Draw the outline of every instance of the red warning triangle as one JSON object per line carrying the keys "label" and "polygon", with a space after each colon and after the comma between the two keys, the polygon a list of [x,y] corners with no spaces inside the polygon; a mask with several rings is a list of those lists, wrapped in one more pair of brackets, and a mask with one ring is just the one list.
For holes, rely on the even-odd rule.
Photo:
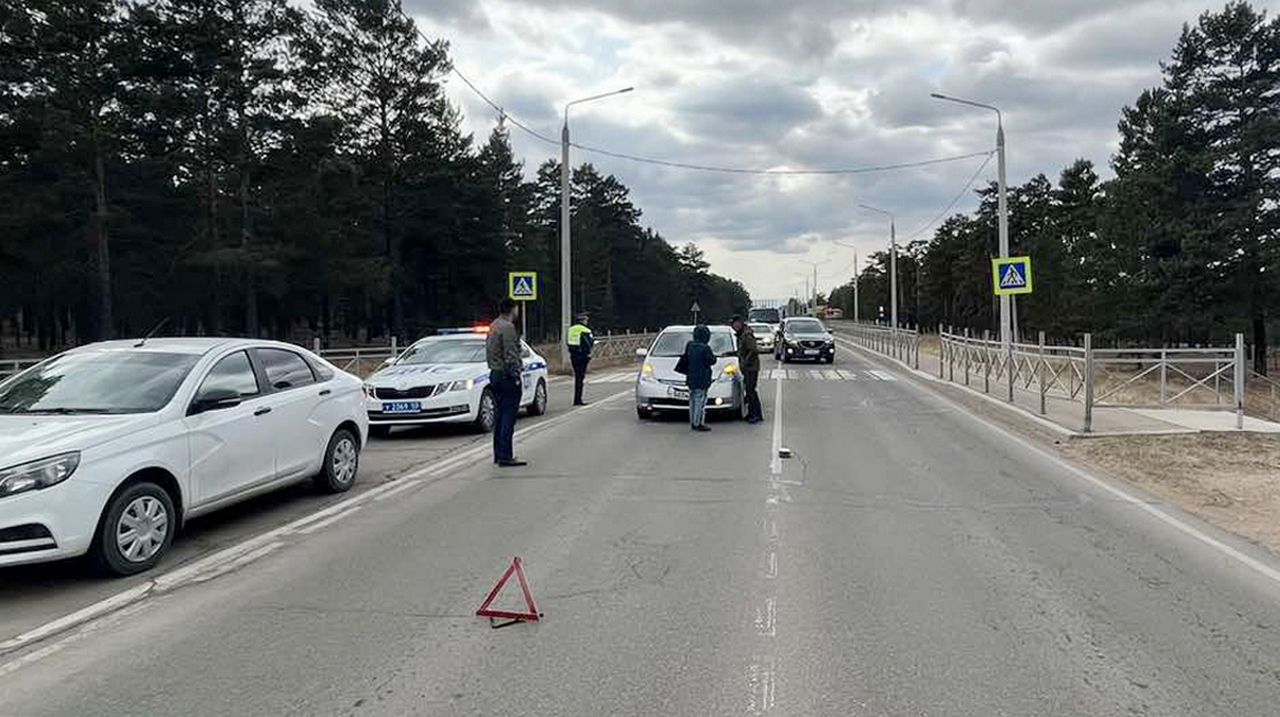
{"label": "red warning triangle", "polygon": [[[519,557],[515,557],[510,565],[476,612],[477,616],[493,618],[501,618],[516,621],[538,621],[541,616],[537,609],[531,594],[522,566],[522,562]],[[528,612],[516,612],[504,610],[491,609],[490,607],[511,577],[513,573],[517,576]]]}

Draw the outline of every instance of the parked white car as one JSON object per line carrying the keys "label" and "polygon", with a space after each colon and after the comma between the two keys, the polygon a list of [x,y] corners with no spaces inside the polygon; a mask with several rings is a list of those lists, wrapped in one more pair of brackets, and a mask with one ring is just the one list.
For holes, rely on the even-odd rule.
{"label": "parked white car", "polygon": [[[687,343],[692,339],[694,326],[681,326],[670,326],[662,330],[648,349],[638,349],[636,354],[644,359],[636,381],[635,394],[637,415],[641,419],[647,419],[662,411],[689,411],[689,392],[685,376],[674,371]],[[710,326],[709,346],[718,358],[712,370],[713,381],[708,391],[707,411],[712,414],[725,413],[742,418],[746,417],[746,407],[738,363],[736,338],[730,326]]]}
{"label": "parked white car", "polygon": [[[365,385],[366,405],[371,431],[375,437],[387,436],[392,426],[447,422],[472,424],[479,432],[493,431],[496,415],[495,398],[489,386],[489,371],[485,354],[486,332],[482,329],[460,329],[419,340],[368,378]],[[523,364],[521,404],[529,415],[540,415],[546,412],[548,376],[547,361],[522,341]]]}
{"label": "parked white car", "polygon": [[368,429],[360,380],[297,346],[269,341],[217,338],[161,339],[102,342],[64,352],[0,383],[0,566],[38,562],[89,554],[105,571],[124,575],[148,570],[160,560],[183,523],[193,517],[294,482],[311,479],[328,492],[347,491],[354,483]]}

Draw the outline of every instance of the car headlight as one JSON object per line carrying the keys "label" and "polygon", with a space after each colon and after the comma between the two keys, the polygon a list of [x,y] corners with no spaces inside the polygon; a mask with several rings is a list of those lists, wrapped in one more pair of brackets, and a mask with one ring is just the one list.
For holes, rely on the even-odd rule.
{"label": "car headlight", "polygon": [[467,391],[472,390],[475,384],[474,379],[468,379],[455,381],[449,386],[449,391]]}
{"label": "car headlight", "polygon": [[0,498],[31,490],[38,490],[50,487],[67,479],[76,469],[80,461],[80,453],[76,451],[62,454],[14,466],[0,470]]}
{"label": "car headlight", "polygon": [[647,363],[643,364],[641,372],[643,376],[648,377],[652,377],[654,373],[654,368],[652,364]]}

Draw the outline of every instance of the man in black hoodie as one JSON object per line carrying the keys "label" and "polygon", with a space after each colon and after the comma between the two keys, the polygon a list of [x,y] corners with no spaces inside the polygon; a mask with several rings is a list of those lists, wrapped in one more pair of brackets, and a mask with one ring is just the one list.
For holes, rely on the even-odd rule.
{"label": "man in black hoodie", "polygon": [[760,367],[759,352],[755,336],[741,316],[734,316],[731,325],[737,336],[739,367],[743,375],[744,395],[748,411],[747,422],[751,424],[759,423],[763,420],[761,403],[757,391]]}

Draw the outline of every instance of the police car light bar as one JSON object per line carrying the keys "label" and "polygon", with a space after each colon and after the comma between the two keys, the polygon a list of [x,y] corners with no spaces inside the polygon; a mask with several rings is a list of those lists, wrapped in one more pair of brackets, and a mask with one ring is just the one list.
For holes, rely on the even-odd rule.
{"label": "police car light bar", "polygon": [[441,328],[437,330],[437,335],[477,334],[487,334],[489,331],[489,327],[484,325],[478,325],[470,327]]}

